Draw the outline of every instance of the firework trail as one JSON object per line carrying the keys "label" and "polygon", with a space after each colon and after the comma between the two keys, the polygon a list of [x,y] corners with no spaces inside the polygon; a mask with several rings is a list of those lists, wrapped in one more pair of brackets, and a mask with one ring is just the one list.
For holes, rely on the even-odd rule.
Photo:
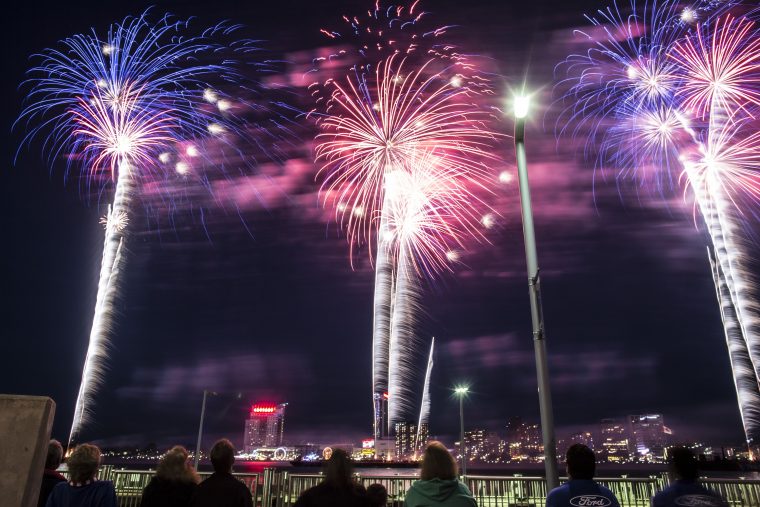
{"label": "firework trail", "polygon": [[[574,135],[585,129],[590,131],[587,151],[600,138],[600,166],[609,163],[619,167],[620,177],[639,176],[654,168],[655,178],[641,177],[642,186],[652,183],[662,192],[683,181],[694,192],[695,210],[703,217],[715,258],[713,271],[745,430],[750,445],[760,437],[758,378],[760,374],[760,317],[750,294],[756,289],[745,253],[747,249],[741,233],[745,207],[757,204],[760,187],[760,136],[744,132],[754,119],[752,112],[760,103],[760,43],[754,22],[744,17],[738,19],[725,12],[732,4],[705,4],[697,10],[676,12],[674,3],[665,2],[638,16],[635,3],[630,17],[604,15],[601,19],[589,18],[596,27],[604,26],[604,35],[587,54],[571,56],[566,61],[571,83],[569,95],[577,101],[565,113],[569,124],[575,124]],[[747,363],[755,373],[752,390],[746,379]],[[624,34],[623,43],[615,34]],[[649,27],[641,20],[650,19]]]}
{"label": "firework trail", "polygon": [[422,428],[423,424],[427,425],[429,422],[431,404],[430,395],[430,381],[432,373],[432,369],[434,364],[433,358],[434,348],[434,338],[432,338],[425,376],[419,416],[417,427],[416,444],[416,449],[421,449],[423,436],[422,433]]}
{"label": "firework trail", "polygon": [[[404,235],[405,248],[398,250],[389,241],[397,235],[398,224],[414,216],[405,199],[386,190],[390,187],[401,189],[416,178],[421,159],[430,162],[436,157],[441,164],[435,164],[441,177],[451,177],[456,166],[458,178],[464,175],[473,189],[487,190],[487,183],[494,178],[485,162],[495,158],[489,151],[497,135],[489,130],[490,112],[475,104],[467,87],[457,85],[443,72],[432,71],[433,61],[428,61],[420,66],[409,65],[404,57],[392,56],[377,66],[372,74],[356,74],[346,79],[346,85],[334,80],[328,115],[321,120],[316,151],[318,159],[323,161],[324,184],[321,192],[337,202],[337,218],[347,233],[353,255],[355,248],[377,243],[373,375],[375,400],[386,385],[389,395],[389,424],[408,419],[408,411],[413,407],[407,396],[415,390],[407,385],[416,377],[409,354],[413,354],[411,331],[416,304],[416,273],[436,271],[447,262],[446,249],[434,254],[423,246],[422,236]],[[481,201],[472,198],[462,216],[466,223],[477,227],[476,208]],[[389,208],[410,212],[407,216],[388,212]],[[410,256],[414,252],[430,254],[425,257]]]}
{"label": "firework trail", "polygon": [[237,131],[237,119],[231,113],[226,115],[203,99],[209,92],[207,79],[216,78],[233,81],[236,75],[229,60],[222,65],[198,63],[200,57],[224,49],[212,39],[231,33],[235,28],[217,24],[195,36],[189,33],[189,23],[165,16],[156,23],[148,21],[146,13],[110,26],[104,40],[94,33],[76,35],[61,41],[60,48],[49,49],[37,56],[39,64],[30,70],[28,103],[17,122],[25,124],[27,131],[22,146],[39,136],[51,162],[63,154],[67,157],[67,177],[74,163],[79,164],[86,189],[98,184],[99,195],[113,185],[113,201],[101,222],[105,224],[105,238],[93,322],[69,442],[74,442],[91,415],[93,398],[103,381],[111,328],[126,251],[125,244],[131,201],[139,183],[164,180],[176,174],[162,163],[166,152],[179,142],[206,136],[215,129],[219,134]]}
{"label": "firework trail", "polygon": [[[316,115],[318,123],[334,114],[335,83],[343,80],[342,75],[334,72],[336,68],[353,75],[365,98],[374,90],[383,86],[377,72],[395,58],[403,58],[407,68],[424,70],[425,74],[447,79],[453,87],[458,87],[470,95],[491,94],[490,80],[481,74],[468,55],[461,53],[458,48],[444,37],[450,27],[434,25],[431,14],[424,10],[418,0],[406,5],[382,5],[378,0],[373,7],[358,15],[342,17],[343,25],[336,30],[321,30],[334,44],[348,42],[353,51],[341,46],[332,54],[314,59],[314,72],[318,79],[309,87],[318,109],[324,113]],[[394,273],[400,272],[388,252],[389,247],[383,238],[387,236],[387,218],[383,212],[376,215],[367,212],[385,209],[388,203],[378,194],[373,207],[359,199],[360,204],[339,201],[338,207],[362,221],[367,228],[351,242],[352,252],[355,247],[364,244],[371,246],[375,231],[378,236],[374,261],[376,273],[373,318],[373,387],[375,438],[380,438],[384,395],[388,390],[390,347],[392,314],[398,285]],[[374,187],[380,189],[384,181],[383,176],[375,176]],[[404,162],[388,158],[382,163],[389,167]],[[397,84],[403,80],[404,75],[400,71],[393,76]],[[410,292],[407,297],[398,297],[399,301],[413,300],[413,296]],[[353,224],[346,224],[350,241]],[[410,286],[401,280],[401,288]],[[392,427],[390,419],[386,432]],[[385,118],[377,122],[386,122],[389,118]],[[379,108],[379,103],[369,104]]]}

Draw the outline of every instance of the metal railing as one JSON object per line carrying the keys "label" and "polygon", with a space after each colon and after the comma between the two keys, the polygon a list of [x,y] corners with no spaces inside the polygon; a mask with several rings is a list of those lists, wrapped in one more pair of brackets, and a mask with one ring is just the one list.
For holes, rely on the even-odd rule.
{"label": "metal railing", "polygon": [[732,506],[760,507],[760,480],[732,479],[702,479],[700,484],[720,494]]}
{"label": "metal railing", "polygon": [[[544,507],[547,492],[544,479],[540,477],[521,477],[466,476],[465,481],[480,507]],[[262,507],[291,507],[305,490],[318,484],[324,477],[319,474],[293,474],[286,470],[266,469],[263,474],[233,474],[249,488],[255,505]],[[663,475],[646,478],[598,478],[598,482],[611,489],[620,502],[621,507],[648,507],[652,496],[668,484]],[[101,479],[114,481],[120,507],[139,507],[143,489],[154,475],[155,471],[144,471],[103,469],[99,475]],[[721,494],[732,507],[760,507],[760,480],[728,479],[703,479],[703,485]],[[401,506],[408,490],[417,478],[396,476],[364,476],[356,475],[357,481],[366,487],[377,482],[387,489],[389,506]],[[205,479],[211,472],[202,472],[200,478]]]}
{"label": "metal railing", "polygon": [[[109,477],[104,476],[101,470],[99,477],[104,480],[110,480],[114,482],[119,507],[139,507],[142,499],[142,492],[155,474],[155,471],[117,470],[114,469],[110,471]],[[249,490],[255,502],[259,502],[258,493],[259,474],[239,473],[235,473],[234,476],[239,480],[244,483]],[[205,480],[212,472],[200,472],[201,481]]]}

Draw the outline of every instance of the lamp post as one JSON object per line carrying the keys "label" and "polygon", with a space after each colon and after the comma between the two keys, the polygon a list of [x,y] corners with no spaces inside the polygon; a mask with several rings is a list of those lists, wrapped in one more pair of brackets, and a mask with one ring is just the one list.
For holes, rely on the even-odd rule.
{"label": "lamp post", "polygon": [[203,398],[201,411],[200,418],[199,428],[197,440],[196,450],[194,458],[194,467],[196,471],[198,470],[202,435],[205,413],[207,397],[209,394],[213,396],[218,393],[204,389],[203,394]]}
{"label": "lamp post", "polygon": [[460,413],[460,451],[462,463],[462,476],[465,477],[467,472],[466,467],[466,451],[464,439],[464,429],[463,406],[463,401],[464,397],[468,392],[469,388],[466,386],[460,386],[455,388],[454,393],[459,397]]}
{"label": "lamp post", "polygon": [[514,97],[515,131],[514,138],[519,180],[522,219],[526,257],[535,359],[536,363],[540,412],[544,452],[547,490],[549,491],[559,485],[556,457],[556,445],[551,394],[548,370],[546,346],[540,289],[540,271],[538,265],[532,207],[527,168],[525,146],[525,120],[528,114],[530,98],[524,95]]}

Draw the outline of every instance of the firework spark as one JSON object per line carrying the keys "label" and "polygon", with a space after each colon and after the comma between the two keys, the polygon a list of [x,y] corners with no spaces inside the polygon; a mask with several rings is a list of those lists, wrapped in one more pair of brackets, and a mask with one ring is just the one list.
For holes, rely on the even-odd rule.
{"label": "firework spark", "polygon": [[[752,112],[760,97],[760,47],[754,22],[744,17],[738,19],[724,12],[731,4],[717,5],[711,2],[683,12],[677,22],[673,17],[677,3],[666,2],[645,7],[644,17],[653,20],[643,30],[631,31],[631,20],[643,19],[635,11],[626,23],[623,16],[604,15],[606,37],[584,56],[572,56],[564,63],[571,74],[569,97],[575,100],[564,116],[575,124],[574,133],[590,130],[587,150],[600,139],[600,165],[612,164],[624,178],[629,175],[640,178],[643,186],[653,182],[661,192],[681,182],[693,191],[695,206],[706,226],[715,260],[713,270],[748,443],[760,438],[759,369],[754,369],[754,382],[747,383],[747,358],[751,364],[760,365],[760,343],[758,310],[750,295],[757,288],[747,267],[746,246],[742,237],[740,223],[748,207],[757,205],[760,189],[760,136],[749,126],[754,119]],[[588,18],[597,26],[603,26],[596,18]],[[646,176],[653,170],[655,178]]]}
{"label": "firework spark", "polygon": [[[393,424],[412,409],[415,317],[420,312],[418,280],[421,273],[431,274],[449,268],[448,253],[452,246],[442,239],[452,239],[455,226],[478,232],[476,208],[481,201],[474,199],[467,203],[468,213],[461,214],[459,223],[447,223],[443,220],[463,188],[486,190],[494,178],[486,162],[495,160],[490,149],[498,135],[489,130],[490,112],[475,104],[470,91],[445,73],[433,70],[433,60],[416,67],[402,57],[394,55],[377,65],[373,73],[356,73],[343,84],[333,80],[327,115],[321,119],[316,151],[324,180],[322,193],[343,205],[336,207],[336,217],[347,232],[352,254],[359,246],[377,243],[374,328],[373,333],[373,399],[387,390],[389,394],[389,424]],[[446,183],[457,182],[443,192]],[[354,209],[361,209],[366,212],[357,216]]]}
{"label": "firework spark", "polygon": [[189,35],[189,23],[166,16],[157,23],[149,22],[147,13],[110,26],[105,40],[93,33],[78,35],[62,40],[60,49],[50,49],[38,56],[40,63],[30,70],[28,102],[17,123],[23,123],[28,129],[23,145],[40,136],[51,161],[62,155],[68,155],[67,175],[74,163],[79,163],[85,185],[113,186],[113,202],[105,219],[106,232],[93,322],[69,442],[75,441],[92,411],[93,397],[102,383],[121,271],[123,267],[131,198],[139,182],[165,179],[166,175],[158,176],[176,143],[204,135],[211,123],[231,131],[235,129],[234,117],[217,117],[201,105],[208,79],[220,77],[232,80],[236,74],[229,64],[199,64],[199,55],[223,49],[212,38],[231,32],[230,26],[218,25],[204,31],[198,36]]}

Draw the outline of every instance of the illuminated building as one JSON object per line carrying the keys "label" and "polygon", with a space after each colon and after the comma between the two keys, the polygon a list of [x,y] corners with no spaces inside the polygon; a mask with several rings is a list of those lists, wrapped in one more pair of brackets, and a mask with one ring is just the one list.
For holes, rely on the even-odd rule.
{"label": "illuminated building", "polygon": [[375,392],[374,397],[374,423],[373,421],[374,439],[377,440],[388,437],[389,433],[387,413],[388,403],[388,392],[380,394]]}
{"label": "illuminated building", "polygon": [[375,441],[375,458],[388,461],[395,459],[395,455],[396,443],[394,439],[390,438],[383,438]]}
{"label": "illuminated building", "polygon": [[287,403],[277,405],[270,403],[257,403],[252,406],[249,417],[245,424],[244,443],[244,452],[251,455],[257,448],[275,448],[281,446],[283,441],[285,407],[286,409]]}
{"label": "illuminated building", "polygon": [[632,446],[635,449],[636,459],[640,461],[651,462],[660,462],[664,461],[667,435],[670,431],[664,426],[663,417],[661,414],[646,414],[644,415],[633,415],[629,416]]}
{"label": "illuminated building", "polygon": [[623,463],[631,461],[630,450],[630,442],[627,425],[623,422],[615,419],[603,419],[601,422],[601,446],[599,458],[605,461],[615,463]]}
{"label": "illuminated building", "polygon": [[395,424],[395,450],[397,459],[403,459],[411,457],[416,452],[416,442],[417,424],[409,421],[403,421]]}
{"label": "illuminated building", "polygon": [[575,444],[582,444],[588,447],[593,450],[594,449],[594,445],[592,433],[587,431],[582,431],[573,434],[570,438],[570,445]]}
{"label": "illuminated building", "polygon": [[425,450],[424,449],[427,444],[429,437],[429,427],[427,421],[420,424],[418,435],[418,440],[416,443],[416,449],[419,451]]}
{"label": "illuminated building", "polygon": [[476,461],[481,459],[485,454],[485,449],[486,431],[482,429],[469,431],[464,433],[465,451],[468,461]]}
{"label": "illuminated building", "polygon": [[518,417],[514,417],[509,420],[507,424],[507,444],[510,461],[529,461],[536,462],[543,460],[543,448],[541,432],[539,424],[526,424]]}

